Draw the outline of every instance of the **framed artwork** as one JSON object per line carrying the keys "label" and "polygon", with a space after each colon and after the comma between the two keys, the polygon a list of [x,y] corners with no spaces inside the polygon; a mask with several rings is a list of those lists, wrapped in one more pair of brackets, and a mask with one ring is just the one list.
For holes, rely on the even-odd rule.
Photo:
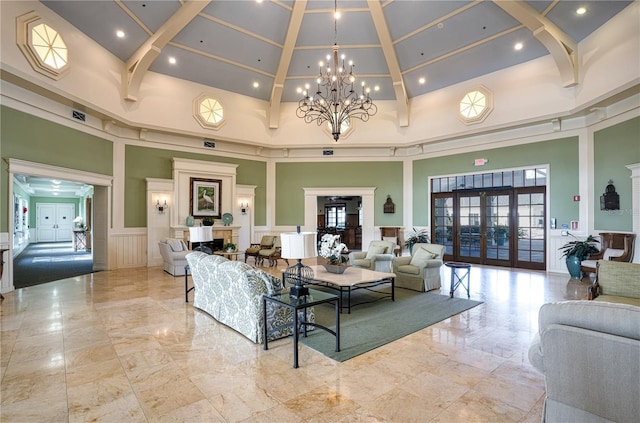
{"label": "framed artwork", "polygon": [[190,180],[190,214],[195,218],[202,218],[209,217],[220,218],[221,200],[221,180],[212,179],[196,178],[191,177]]}

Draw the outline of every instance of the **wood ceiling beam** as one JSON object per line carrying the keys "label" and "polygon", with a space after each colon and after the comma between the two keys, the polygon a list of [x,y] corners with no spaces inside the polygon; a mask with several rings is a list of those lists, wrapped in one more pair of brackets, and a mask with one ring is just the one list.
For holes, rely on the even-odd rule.
{"label": "wood ceiling beam", "polygon": [[132,101],[137,101],[140,86],[143,78],[152,63],[160,54],[163,48],[211,2],[211,0],[204,0],[202,1],[189,1],[185,3],[139,48],[127,61],[125,67],[122,72],[122,80],[123,96],[125,100]]}
{"label": "wood ceiling beam", "polygon": [[378,0],[367,0],[369,8],[390,73],[395,94],[398,119],[398,123],[401,127],[409,125],[409,103],[404,82],[392,40],[390,33],[383,11],[381,2]]}
{"label": "wood ceiling beam", "polygon": [[577,85],[578,81],[578,70],[579,66],[577,58],[577,43],[567,34],[547,18],[539,13],[529,5],[523,1],[501,0],[493,0],[495,4],[524,25],[531,30],[536,39],[542,43],[552,56],[559,70],[564,88]]}
{"label": "wood ceiling beam", "polygon": [[281,102],[284,84],[300,29],[308,0],[299,0],[294,3],[279,63],[274,80],[271,95],[268,113],[269,125],[269,129],[277,129],[279,125],[280,111]]}

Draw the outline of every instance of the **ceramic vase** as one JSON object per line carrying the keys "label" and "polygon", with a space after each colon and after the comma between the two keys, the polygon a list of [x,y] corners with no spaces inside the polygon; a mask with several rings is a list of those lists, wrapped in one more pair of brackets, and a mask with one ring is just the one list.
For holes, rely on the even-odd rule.
{"label": "ceramic vase", "polygon": [[581,272],[580,268],[581,264],[581,260],[580,257],[574,256],[569,256],[566,258],[566,262],[567,268],[571,277],[575,279],[580,279]]}

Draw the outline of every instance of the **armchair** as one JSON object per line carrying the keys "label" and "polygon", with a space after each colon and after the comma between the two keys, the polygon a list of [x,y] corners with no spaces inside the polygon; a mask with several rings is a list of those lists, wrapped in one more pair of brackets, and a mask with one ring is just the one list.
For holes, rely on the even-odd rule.
{"label": "armchair", "polygon": [[441,279],[440,270],[443,263],[443,257],[445,249],[445,245],[422,243],[417,243],[413,245],[412,256],[395,257],[392,262],[392,272],[396,274],[395,286],[405,288],[423,292],[441,288]]}
{"label": "armchair", "polygon": [[[280,236],[274,236],[274,242],[272,248],[260,249],[256,258],[256,265],[262,265],[266,258],[270,267],[277,265],[277,260],[282,258],[281,255],[282,245]],[[288,259],[284,259],[287,264],[289,264]]]}
{"label": "armchair", "polygon": [[396,243],[389,241],[377,241],[375,240],[370,242],[369,246],[367,251],[349,253],[349,264],[352,266],[376,271],[387,272],[391,273],[391,261],[393,258],[393,251]]}
{"label": "armchair", "polygon": [[185,273],[185,267],[187,264],[186,255],[190,252],[182,239],[164,238],[158,244],[160,253],[163,259],[163,269],[168,273],[174,276],[183,276]]}
{"label": "armchair", "polygon": [[257,266],[259,260],[258,258],[260,250],[265,249],[269,249],[273,247],[274,241],[274,236],[270,235],[263,235],[261,239],[260,243],[252,243],[249,248],[245,249],[245,257],[244,261],[247,262],[247,258],[250,256],[254,257],[255,263]]}
{"label": "armchair", "polygon": [[634,305],[640,307],[640,264],[604,260],[597,262],[597,267],[596,278],[593,285],[589,287],[589,300],[603,301],[615,303],[621,303]]}
{"label": "armchair", "polygon": [[542,422],[636,422],[640,413],[640,338],[640,308],[632,305],[590,301],[568,301],[558,303],[544,304],[539,311],[539,329],[529,348],[529,360],[536,369],[544,374],[546,390]]}
{"label": "armchair", "polygon": [[626,233],[615,233],[603,232],[599,234],[601,238],[601,249],[599,253],[590,256],[588,260],[581,261],[581,271],[584,276],[590,273],[596,273],[597,265],[598,260],[608,260],[622,262],[631,262],[633,258],[635,239],[637,235]]}

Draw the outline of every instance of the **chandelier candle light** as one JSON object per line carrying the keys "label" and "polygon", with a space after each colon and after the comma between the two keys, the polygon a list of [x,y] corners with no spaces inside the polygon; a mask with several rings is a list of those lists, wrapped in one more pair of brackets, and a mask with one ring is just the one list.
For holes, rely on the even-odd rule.
{"label": "chandelier candle light", "polygon": [[[297,116],[307,123],[316,122],[318,126],[328,123],[334,139],[337,143],[343,127],[349,127],[351,118],[356,118],[366,122],[372,116],[376,114],[377,107],[370,98],[370,91],[363,80],[361,84],[362,90],[361,94],[357,94],[354,89],[354,85],[356,78],[353,72],[353,64],[350,60],[348,74],[344,63],[345,55],[340,56],[337,41],[337,20],[339,16],[337,9],[337,0],[334,4],[334,37],[333,56],[327,55],[327,63],[320,62],[320,73],[317,79],[317,90],[314,95],[310,95],[310,87],[307,83],[304,89],[298,87],[298,92],[303,94],[296,111]],[[373,89],[378,90],[377,86]]]}

